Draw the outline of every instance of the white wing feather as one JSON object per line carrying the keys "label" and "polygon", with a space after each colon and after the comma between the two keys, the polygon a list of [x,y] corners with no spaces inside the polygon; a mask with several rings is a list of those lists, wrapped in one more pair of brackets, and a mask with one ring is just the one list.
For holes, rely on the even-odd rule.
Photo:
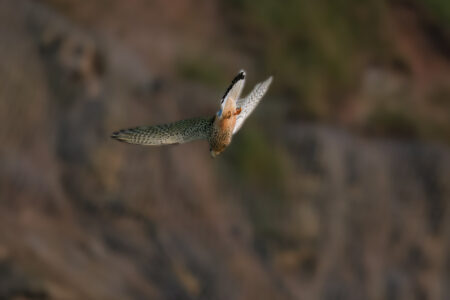
{"label": "white wing feather", "polygon": [[246,74],[244,70],[241,70],[238,74],[232,81],[231,85],[229,86],[221,100],[220,110],[219,108],[218,116],[222,116],[221,115],[224,110],[226,106],[228,101],[231,101],[235,102],[234,106],[236,103],[239,98],[244,86]]}
{"label": "white wing feather", "polygon": [[241,108],[241,113],[237,116],[236,121],[235,127],[233,133],[233,134],[237,133],[242,126],[244,122],[247,118],[253,111],[259,103],[267,91],[274,77],[271,76],[263,82],[258,83],[250,93],[244,98],[239,99],[236,106]]}

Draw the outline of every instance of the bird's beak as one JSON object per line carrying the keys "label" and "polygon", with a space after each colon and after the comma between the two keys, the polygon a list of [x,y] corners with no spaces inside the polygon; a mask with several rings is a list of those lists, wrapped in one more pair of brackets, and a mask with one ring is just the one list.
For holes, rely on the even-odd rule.
{"label": "bird's beak", "polygon": [[212,158],[216,158],[217,155],[215,151],[210,151],[210,154]]}

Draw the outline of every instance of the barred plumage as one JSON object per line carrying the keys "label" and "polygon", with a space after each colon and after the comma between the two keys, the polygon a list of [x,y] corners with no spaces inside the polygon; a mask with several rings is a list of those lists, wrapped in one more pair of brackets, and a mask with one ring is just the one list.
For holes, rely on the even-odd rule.
{"label": "barred plumage", "polygon": [[213,117],[200,117],[196,118],[188,119],[171,123],[151,126],[142,126],[118,131],[113,133],[111,137],[123,142],[134,144],[149,145],[162,145],[184,143],[200,139],[208,139],[210,135],[213,122]]}
{"label": "barred plumage", "polygon": [[234,128],[233,133],[234,134],[239,131],[247,117],[251,114],[267,91],[273,79],[272,76],[263,82],[258,83],[250,93],[244,98],[239,99],[236,106],[242,109],[241,113],[237,116],[236,123]]}

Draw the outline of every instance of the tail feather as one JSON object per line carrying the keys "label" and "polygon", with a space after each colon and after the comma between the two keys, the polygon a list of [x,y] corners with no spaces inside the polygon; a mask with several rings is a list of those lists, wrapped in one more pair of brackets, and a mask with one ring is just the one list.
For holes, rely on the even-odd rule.
{"label": "tail feather", "polygon": [[148,145],[162,145],[184,143],[199,139],[207,139],[210,133],[213,119],[210,117],[199,117],[175,122],[167,124],[148,126],[144,126],[120,130],[113,133],[111,137],[119,141],[133,144]]}
{"label": "tail feather", "polygon": [[110,137],[119,141],[122,142],[132,143],[132,141],[136,139],[135,135],[132,130],[133,129],[126,129],[118,131],[112,133]]}

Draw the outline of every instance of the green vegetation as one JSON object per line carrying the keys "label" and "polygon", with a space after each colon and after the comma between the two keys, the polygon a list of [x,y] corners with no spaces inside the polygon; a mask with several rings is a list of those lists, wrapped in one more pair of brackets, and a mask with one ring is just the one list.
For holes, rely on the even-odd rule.
{"label": "green vegetation", "polygon": [[[272,143],[258,130],[247,123],[245,129],[238,134],[233,142],[233,147],[227,149],[228,164],[233,166],[233,176],[239,176],[234,179],[238,182],[245,182],[247,187],[254,188],[253,196],[247,198],[245,206],[253,225],[255,231],[256,245],[260,250],[265,251],[270,242],[279,243],[284,242],[285,238],[280,229],[282,221],[290,204],[286,197],[286,178],[288,172],[285,160],[287,156],[281,149]],[[265,242],[260,242],[260,238],[266,240]]]}
{"label": "green vegetation", "polygon": [[284,189],[283,187],[285,172],[282,159],[283,155],[278,151],[282,151],[269,144],[268,139],[258,130],[250,126],[246,126],[246,130],[244,130],[237,135],[233,142],[236,147],[230,147],[228,156],[235,168],[238,169],[236,173],[243,177],[244,181],[251,181],[260,186],[265,186],[271,192],[278,193]]}
{"label": "green vegetation", "polygon": [[442,27],[444,25],[446,30],[450,30],[450,1],[446,0],[419,0],[419,1],[423,6],[429,10],[432,15],[436,17]]}
{"label": "green vegetation", "polygon": [[223,87],[223,83],[228,81],[224,76],[223,67],[219,62],[212,60],[206,56],[201,57],[184,57],[179,59],[177,65],[177,72],[180,77],[185,79],[197,81],[216,87]]}
{"label": "green vegetation", "polygon": [[[273,73],[277,79],[277,91],[289,100],[290,117],[330,123],[343,123],[352,129],[365,128],[365,133],[388,136],[399,136],[450,141],[446,127],[450,126],[448,118],[436,121],[435,116],[441,111],[448,110],[445,99],[438,104],[429,96],[437,93],[423,94],[418,86],[425,86],[428,91],[436,90],[441,86],[448,86],[448,81],[437,82],[433,81],[424,82],[424,78],[438,76],[431,70],[417,69],[418,65],[445,58],[441,49],[434,49],[422,43],[428,39],[435,39],[435,44],[444,43],[450,26],[450,2],[446,0],[415,0],[414,5],[374,0],[332,0],[314,1],[300,0],[272,1],[233,0],[223,2],[227,18],[232,25],[232,36],[244,51],[257,58],[257,65],[262,73]],[[409,16],[418,20],[413,25],[396,31],[392,29],[398,16],[402,16],[403,9],[414,12]],[[382,98],[368,93],[365,87],[367,75],[373,66],[381,71],[369,93],[377,93],[377,89],[382,89]],[[427,25],[420,21],[424,18],[433,23],[440,32],[435,37],[427,31]],[[405,88],[398,93],[392,89],[398,81],[406,82]],[[436,55],[423,58],[425,46]],[[395,110],[379,108],[389,102],[395,106]],[[410,47],[416,47],[416,54],[411,55]],[[401,32],[409,32],[407,37]],[[377,86],[380,81],[383,86]]]}
{"label": "green vegetation", "polygon": [[[303,116],[307,115],[317,119],[328,118],[333,114],[332,106],[336,105],[340,98],[338,95],[351,88],[357,77],[357,71],[363,58],[364,53],[368,51],[376,51],[382,55],[385,43],[379,31],[384,8],[383,2],[371,0],[361,1],[312,1],[290,0],[281,2],[268,0],[255,1],[246,0],[227,2],[230,7],[231,19],[238,23],[238,27],[243,31],[242,42],[261,59],[261,65],[268,71],[276,70],[278,84],[283,84],[282,89],[289,91],[299,100],[298,113]],[[237,11],[242,12],[240,16],[233,16]]]}

